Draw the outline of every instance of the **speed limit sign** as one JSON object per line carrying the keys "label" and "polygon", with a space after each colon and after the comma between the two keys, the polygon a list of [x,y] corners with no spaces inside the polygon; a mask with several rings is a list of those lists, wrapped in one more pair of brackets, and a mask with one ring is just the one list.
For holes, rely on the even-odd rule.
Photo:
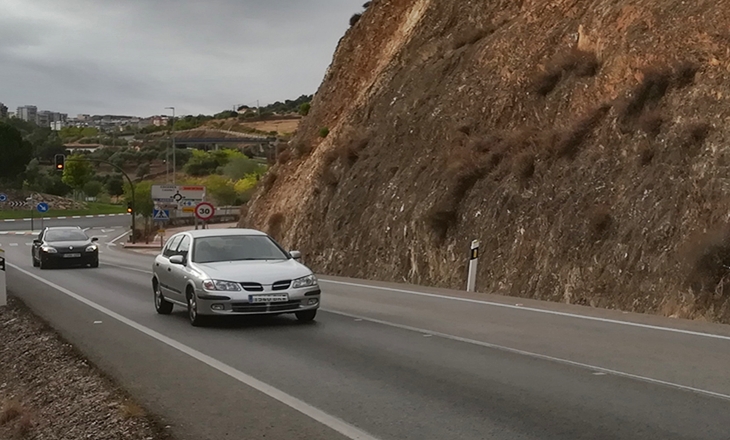
{"label": "speed limit sign", "polygon": [[204,221],[208,220],[213,217],[215,213],[215,209],[213,205],[207,202],[203,202],[196,205],[195,210],[195,216],[199,219]]}

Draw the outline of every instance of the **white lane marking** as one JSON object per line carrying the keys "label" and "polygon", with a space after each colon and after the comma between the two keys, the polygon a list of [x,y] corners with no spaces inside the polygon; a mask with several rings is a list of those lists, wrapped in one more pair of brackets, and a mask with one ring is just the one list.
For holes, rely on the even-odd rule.
{"label": "white lane marking", "polygon": [[209,356],[117,313],[65,288],[40,277],[13,264],[8,265],[14,269],[62,293],[142,333],[183,353],[280,402],[294,409],[350,439],[355,440],[378,440],[377,438],[356,427],[301,400]]}
{"label": "white lane marking", "polygon": [[63,216],[59,217],[56,218],[59,219],[64,220],[68,218],[69,217]]}
{"label": "white lane marking", "polygon": [[79,219],[82,217],[80,216],[72,216],[73,219]]}
{"label": "white lane marking", "polygon": [[554,311],[530,307],[518,306],[487,301],[441,295],[402,289],[366,285],[362,284],[319,279],[320,282],[355,287],[409,294],[417,296],[427,297],[476,304],[545,314],[599,322],[627,326],[647,329],[717,339],[730,341],[730,336],[727,336],[660,326],[603,318],[582,315],[571,313]]}
{"label": "white lane marking", "polygon": [[5,219],[4,222],[14,222],[17,220],[13,219]]}
{"label": "white lane marking", "polygon": [[86,215],[85,218],[94,218],[94,215]]}
{"label": "white lane marking", "polygon": [[103,215],[99,215],[96,217],[106,217],[106,215],[105,215],[101,214]]}
{"label": "white lane marking", "polygon": [[130,231],[126,231],[128,232],[125,232],[119,236],[112,240],[111,240],[110,244],[112,244],[116,243],[116,242],[124,237],[130,233]]}
{"label": "white lane marking", "polygon": [[33,244],[32,242],[28,242],[24,244],[27,246],[32,246]]}
{"label": "white lane marking", "polygon": [[104,233],[110,233],[115,231],[115,229],[101,229],[101,232]]}
{"label": "white lane marking", "polygon": [[18,245],[18,243],[10,243],[10,246],[13,247],[17,247]]}
{"label": "white lane marking", "polygon": [[327,309],[322,309],[322,311],[350,318],[355,318],[374,323],[410,331],[415,332],[428,334],[445,339],[466,343],[520,355],[590,370],[597,372],[640,381],[657,385],[661,385],[725,400],[730,400],[730,395],[688,386],[652,378],[583,363],[527,351],[448,334],[390,322],[351,314]]}

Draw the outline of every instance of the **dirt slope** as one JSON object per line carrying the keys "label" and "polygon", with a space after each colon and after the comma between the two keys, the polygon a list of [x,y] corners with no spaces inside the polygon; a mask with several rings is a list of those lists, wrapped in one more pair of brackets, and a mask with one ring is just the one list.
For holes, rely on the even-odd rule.
{"label": "dirt slope", "polygon": [[[325,273],[456,287],[464,287],[469,242],[476,237],[483,242],[478,289],[581,304],[730,322],[730,285],[726,286],[730,254],[730,142],[730,1],[628,0],[526,0],[522,1],[376,0],[340,43],[331,66],[287,154],[270,173],[252,203],[244,223],[270,231],[289,246],[303,249],[308,264]],[[318,134],[324,126],[331,132],[324,140]]]}

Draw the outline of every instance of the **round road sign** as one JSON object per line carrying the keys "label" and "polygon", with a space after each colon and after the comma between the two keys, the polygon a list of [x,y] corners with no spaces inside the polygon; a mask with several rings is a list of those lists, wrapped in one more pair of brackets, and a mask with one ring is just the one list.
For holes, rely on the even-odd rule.
{"label": "round road sign", "polygon": [[6,202],[8,199],[7,195],[2,193],[0,193],[0,202]]}
{"label": "round road sign", "polygon": [[207,202],[203,202],[196,205],[195,210],[195,215],[198,219],[203,220],[208,220],[213,217],[215,213],[215,209],[213,205]]}

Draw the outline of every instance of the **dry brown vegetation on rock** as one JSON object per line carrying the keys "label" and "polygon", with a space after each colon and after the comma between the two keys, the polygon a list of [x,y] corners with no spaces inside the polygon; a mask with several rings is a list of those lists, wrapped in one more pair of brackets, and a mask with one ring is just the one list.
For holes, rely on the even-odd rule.
{"label": "dry brown vegetation on rock", "polygon": [[[730,26],[726,5],[711,1],[571,2],[506,2],[498,3],[415,0],[392,0],[373,3],[341,41],[332,64],[294,141],[317,147],[301,161],[289,162],[278,171],[287,176],[254,198],[246,222],[264,227],[271,213],[282,212],[294,227],[286,229],[283,240],[290,246],[308,250],[307,262],[322,273],[454,287],[462,287],[465,263],[458,251],[479,237],[491,264],[479,266],[478,289],[563,302],[730,322],[730,293],[723,280],[728,271],[715,256],[695,265],[687,263],[693,237],[726,221],[730,203],[726,180],[730,170],[730,53],[726,52]],[[367,133],[368,141],[356,154],[349,150],[355,133]],[[326,141],[319,137],[320,127],[331,127]],[[489,23],[501,23],[493,33]]]}

